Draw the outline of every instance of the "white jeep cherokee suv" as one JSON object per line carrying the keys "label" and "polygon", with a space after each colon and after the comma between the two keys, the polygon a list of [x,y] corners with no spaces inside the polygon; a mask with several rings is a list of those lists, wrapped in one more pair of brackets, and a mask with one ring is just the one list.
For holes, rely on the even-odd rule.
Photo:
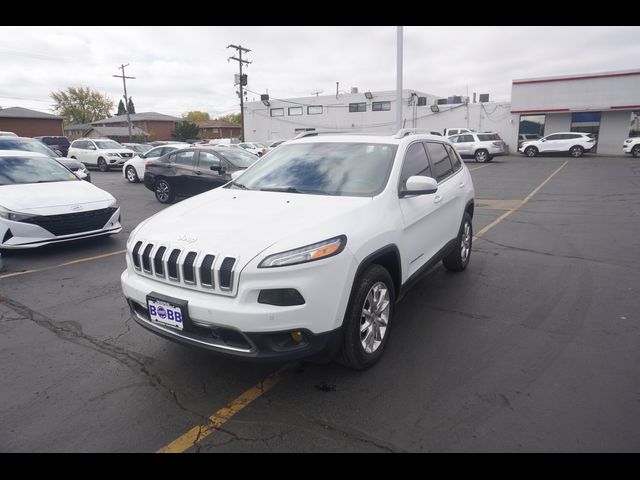
{"label": "white jeep cherokee suv", "polygon": [[551,134],[539,139],[522,142],[518,149],[519,152],[529,157],[534,157],[540,154],[549,153],[567,153],[571,156],[576,158],[580,157],[586,152],[592,151],[595,147],[597,142],[595,137],[592,133],[570,132],[560,132]]}
{"label": "white jeep cherokee suv", "polygon": [[632,137],[625,140],[623,144],[623,152],[629,154],[633,155],[635,157],[640,157],[640,137]]}
{"label": "white jeep cherokee suv", "polygon": [[88,166],[97,167],[100,171],[105,172],[111,168],[116,166],[121,167],[127,160],[136,154],[133,150],[125,148],[121,145],[113,140],[106,138],[101,139],[95,138],[82,138],[72,142],[69,148],[67,156],[78,160]]}
{"label": "white jeep cherokee suv", "polygon": [[174,341],[240,357],[277,360],[307,357],[326,361],[339,354],[342,363],[360,370],[373,365],[382,354],[394,322],[395,303],[418,276],[442,260],[448,270],[463,271],[471,255],[474,190],[470,173],[446,138],[403,129],[393,136],[309,135],[283,144],[224,186],[176,204],[140,223],[131,233],[127,244],[126,269],[121,276],[122,288],[136,321],[148,330]]}

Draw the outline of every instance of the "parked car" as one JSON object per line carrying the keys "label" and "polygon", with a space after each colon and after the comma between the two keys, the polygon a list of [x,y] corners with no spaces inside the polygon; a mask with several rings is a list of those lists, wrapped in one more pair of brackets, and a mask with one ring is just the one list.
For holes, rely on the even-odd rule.
{"label": "parked car", "polygon": [[208,145],[222,146],[237,145],[240,143],[239,139],[234,137],[235,138],[226,138],[210,139],[208,143]]}
{"label": "parked car", "polygon": [[258,156],[259,157],[266,153],[267,149],[264,145],[256,142],[242,142],[237,145],[245,150],[250,153]]}
{"label": "parked car", "polygon": [[40,141],[46,145],[55,152],[60,154],[63,158],[68,156],[68,151],[70,144],[69,139],[65,136],[37,136],[32,138],[34,138]]}
{"label": "parked car", "polygon": [[474,158],[476,162],[490,162],[496,156],[504,155],[506,152],[505,142],[500,138],[499,134],[491,132],[486,132],[478,133],[475,132],[471,133],[466,133],[449,137],[456,150],[461,157],[466,158]]}
{"label": "parked car", "polygon": [[77,160],[65,157],[61,157],[56,153],[40,141],[33,138],[21,137],[0,137],[0,150],[17,150],[40,153],[58,162],[78,176],[81,180],[85,180],[91,183],[91,176],[86,166]]}
{"label": "parked car", "polygon": [[0,136],[12,136],[14,137],[19,136],[16,133],[8,131],[0,131]]}
{"label": "parked car", "polygon": [[629,154],[633,155],[635,157],[640,157],[640,137],[632,137],[625,140],[623,144],[623,152]]}
{"label": "parked car", "polygon": [[169,207],[137,225],[127,242],[126,268],[121,277],[123,292],[138,324],[167,339],[244,359],[279,360],[308,357],[327,360],[338,354],[343,363],[357,369],[369,368],[380,358],[394,326],[395,303],[420,276],[442,260],[448,270],[463,271],[471,256],[474,189],[471,174],[444,136],[399,133],[393,136],[319,135],[292,140],[269,153],[227,185]]}
{"label": "parked car", "polygon": [[541,135],[533,134],[519,134],[518,139],[518,147],[520,147],[523,141],[536,140],[542,137],[539,136]]}
{"label": "parked car", "polygon": [[9,249],[31,248],[78,239],[112,235],[121,231],[120,209],[114,197],[88,182],[81,181],[67,169],[54,160],[40,153],[20,150],[6,150],[0,152],[0,248]]}
{"label": "parked car", "polygon": [[586,152],[592,151],[595,147],[597,143],[595,136],[591,133],[571,132],[558,132],[546,136],[540,139],[523,142],[518,149],[519,152],[529,157],[533,157],[543,153],[566,153],[573,157],[580,157]]}
{"label": "parked car", "polygon": [[181,149],[165,155],[158,159],[145,163],[144,182],[146,187],[154,192],[158,201],[162,203],[172,203],[176,197],[185,197],[195,195],[228,183],[231,179],[231,174],[239,170],[244,170],[257,161],[257,157],[238,148],[220,147],[194,147],[185,149]]}
{"label": "parked car", "polygon": [[69,148],[69,157],[76,159],[88,166],[92,167],[96,167],[103,172],[109,171],[111,167],[122,166],[127,159],[134,157],[134,152],[130,149],[125,148],[120,144],[108,138],[84,138],[73,141]]}
{"label": "parked car", "polygon": [[153,148],[153,145],[152,145],[145,143],[122,143],[122,147],[128,148],[134,151],[135,154],[142,154],[148,151]]}
{"label": "parked car", "polygon": [[128,160],[124,163],[122,172],[124,177],[131,183],[135,183],[139,182],[144,178],[145,164],[152,159],[157,159],[168,153],[172,152],[178,149],[185,148],[185,144],[181,143],[177,143],[173,144],[166,144],[152,148],[145,153],[139,154]]}
{"label": "parked car", "polygon": [[475,130],[467,128],[457,127],[455,128],[445,128],[443,133],[445,137],[449,137],[455,135],[467,133],[472,133],[476,132]]}

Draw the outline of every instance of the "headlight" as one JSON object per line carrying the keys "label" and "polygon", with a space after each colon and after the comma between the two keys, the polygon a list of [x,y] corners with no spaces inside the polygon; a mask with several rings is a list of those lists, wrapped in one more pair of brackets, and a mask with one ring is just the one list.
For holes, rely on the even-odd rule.
{"label": "headlight", "polygon": [[119,157],[121,156],[117,153],[107,153],[107,156],[112,157]]}
{"label": "headlight", "polygon": [[258,266],[260,268],[267,268],[292,265],[308,262],[330,257],[338,254],[345,248],[347,241],[347,236],[341,235],[336,237],[296,249],[286,251],[271,255],[265,258]]}
{"label": "headlight", "polygon": [[631,143],[632,141],[632,139],[628,139],[623,143]]}
{"label": "headlight", "polygon": [[31,218],[37,215],[15,212],[0,206],[0,217],[8,220],[20,222]]}
{"label": "headlight", "polygon": [[107,208],[118,208],[118,204],[116,199],[115,198],[111,200]]}

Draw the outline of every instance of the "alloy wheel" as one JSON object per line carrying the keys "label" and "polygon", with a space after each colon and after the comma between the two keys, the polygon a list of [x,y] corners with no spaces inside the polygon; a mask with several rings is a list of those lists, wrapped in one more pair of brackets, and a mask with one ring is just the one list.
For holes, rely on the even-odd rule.
{"label": "alloy wheel", "polygon": [[362,346],[365,352],[370,354],[376,351],[380,346],[386,333],[387,329],[391,305],[388,287],[383,282],[376,282],[370,289],[365,298],[361,314],[360,327],[360,338]]}

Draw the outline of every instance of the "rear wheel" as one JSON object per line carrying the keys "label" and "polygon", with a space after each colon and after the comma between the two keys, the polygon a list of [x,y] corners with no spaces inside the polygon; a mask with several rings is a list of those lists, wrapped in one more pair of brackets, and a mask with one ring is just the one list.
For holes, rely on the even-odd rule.
{"label": "rear wheel", "polygon": [[569,153],[572,157],[577,158],[582,156],[584,152],[584,151],[583,147],[577,145],[570,148]]}
{"label": "rear wheel", "polygon": [[485,163],[489,161],[490,159],[489,155],[487,150],[481,149],[480,149],[475,152],[474,157],[476,162],[480,162]]}
{"label": "rear wheel", "polygon": [[154,190],[157,200],[161,203],[167,204],[172,202],[175,198],[175,194],[171,186],[168,181],[164,179],[161,179],[156,181],[154,186]]}
{"label": "rear wheel", "polygon": [[109,167],[105,159],[101,157],[97,160],[98,169],[102,172],[107,172],[109,169]]}
{"label": "rear wheel", "polygon": [[139,179],[136,172],[134,167],[132,166],[128,166],[125,172],[127,180],[131,183],[135,183],[139,182]]}
{"label": "rear wheel", "polygon": [[525,152],[526,156],[530,157],[534,157],[537,156],[538,152],[537,148],[532,146],[525,148]]}
{"label": "rear wheel", "polygon": [[639,157],[640,155],[640,144],[639,144],[635,146],[634,146],[631,152],[634,157]]}
{"label": "rear wheel", "polygon": [[464,270],[467,266],[469,262],[471,253],[473,236],[472,219],[469,213],[465,212],[458,236],[455,249],[443,259],[443,264],[447,270],[458,272]]}
{"label": "rear wheel", "polygon": [[356,280],[355,291],[346,313],[343,326],[343,340],[339,359],[340,363],[352,368],[362,370],[370,367],[376,363],[382,355],[390,334],[390,329],[395,307],[395,288],[390,274],[385,268],[376,264],[372,264]]}

